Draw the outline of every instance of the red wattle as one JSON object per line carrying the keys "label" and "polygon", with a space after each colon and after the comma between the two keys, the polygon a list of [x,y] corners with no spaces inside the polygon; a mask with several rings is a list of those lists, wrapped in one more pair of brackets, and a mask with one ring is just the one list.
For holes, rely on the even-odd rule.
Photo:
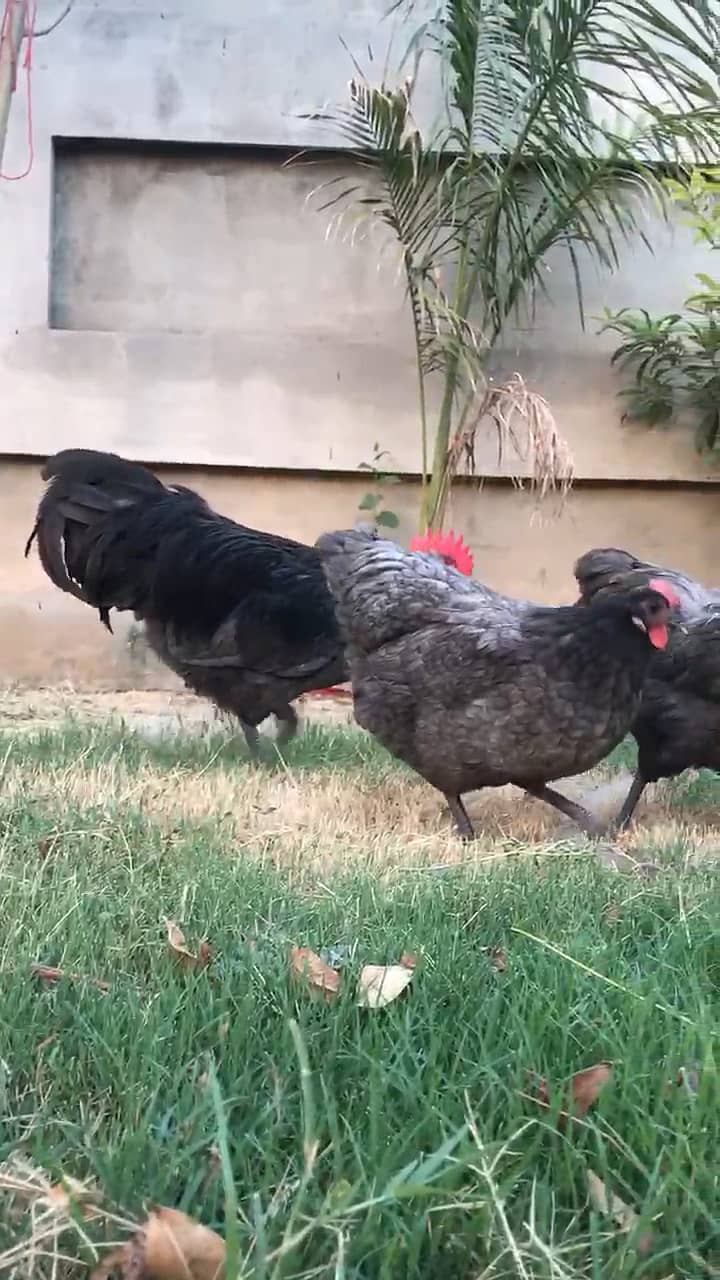
{"label": "red wattle", "polygon": [[666,624],[657,624],[652,626],[648,630],[648,637],[653,645],[659,649],[665,649],[668,639],[668,630]]}

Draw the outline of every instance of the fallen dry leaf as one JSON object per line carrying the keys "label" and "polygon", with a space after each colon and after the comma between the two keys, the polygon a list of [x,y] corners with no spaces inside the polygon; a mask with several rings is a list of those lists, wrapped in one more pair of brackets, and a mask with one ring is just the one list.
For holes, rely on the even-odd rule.
{"label": "fallen dry leaf", "polygon": [[107,1280],[111,1273],[117,1272],[126,1280],[136,1280],[141,1276],[151,1280],[216,1280],[220,1275],[225,1262],[225,1243],[218,1234],[194,1221],[182,1212],[169,1208],[159,1207],[150,1213],[147,1220],[134,1237],[119,1248],[111,1251],[92,1272],[91,1280]]}
{"label": "fallen dry leaf", "polygon": [[591,1105],[595,1102],[601,1091],[612,1075],[612,1065],[606,1062],[601,1062],[578,1072],[571,1078],[570,1087],[574,1113],[578,1115],[584,1115]]}
{"label": "fallen dry leaf", "polygon": [[84,982],[103,992],[108,992],[111,986],[105,981],[97,978],[89,977],[76,973],[62,970],[56,967],[36,964],[31,966],[31,975],[49,981],[55,981],[68,980],[74,982]]}
{"label": "fallen dry leaf", "polygon": [[377,965],[365,965],[359,974],[357,991],[359,1006],[374,1009],[385,1007],[396,999],[407,987],[413,976],[413,969],[404,965],[381,966]]}
{"label": "fallen dry leaf", "polygon": [[291,969],[295,975],[306,980],[312,992],[322,995],[324,999],[329,1000],[335,997],[338,993],[340,985],[340,973],[334,969],[312,950],[308,948],[293,946],[290,951],[290,963]]}
{"label": "fallen dry leaf", "polygon": [[92,1184],[81,1182],[67,1175],[65,1175],[63,1182],[50,1185],[44,1198],[53,1209],[59,1213],[67,1214],[73,1206],[79,1206],[85,1215],[87,1206],[98,1199],[98,1191]]}
{"label": "fallen dry leaf", "polygon": [[[636,1211],[607,1189],[605,1183],[592,1171],[588,1170],[586,1175],[590,1204],[595,1211],[611,1219],[618,1232],[629,1233],[635,1229],[640,1220]],[[652,1242],[652,1232],[646,1231],[639,1235],[634,1244],[638,1254],[645,1254],[650,1250]]]}
{"label": "fallen dry leaf", "polygon": [[198,946],[197,955],[187,948],[185,936],[177,923],[167,918],[165,923],[168,945],[173,956],[177,961],[181,968],[190,969],[201,969],[207,967],[210,962],[212,954],[208,944],[204,939]]}
{"label": "fallen dry leaf", "polygon": [[[576,1073],[563,1088],[562,1095],[564,1109],[558,1113],[558,1124],[561,1128],[568,1118],[584,1116],[612,1075],[612,1066],[606,1062],[601,1062]],[[533,1100],[546,1109],[550,1104],[548,1083],[544,1077],[537,1077],[532,1080]]]}
{"label": "fallen dry leaf", "polygon": [[488,956],[491,965],[499,972],[504,972],[506,968],[506,958],[504,950],[499,947],[489,949]]}
{"label": "fallen dry leaf", "polygon": [[413,970],[417,964],[417,957],[415,953],[403,952],[400,958],[399,964],[405,968]]}

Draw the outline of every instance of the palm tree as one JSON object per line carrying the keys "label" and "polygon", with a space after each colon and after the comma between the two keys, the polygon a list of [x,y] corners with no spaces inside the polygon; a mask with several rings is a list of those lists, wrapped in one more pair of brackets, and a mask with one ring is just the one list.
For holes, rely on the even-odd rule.
{"label": "palm tree", "polygon": [[[360,74],[350,83],[348,100],[330,112],[317,112],[351,148],[357,174],[323,186],[322,208],[345,218],[377,220],[390,230],[399,250],[415,335],[422,465],[421,528],[440,528],[453,478],[465,458],[471,462],[478,428],[495,428],[500,446],[511,443],[543,492],[572,482],[572,460],[543,399],[527,390],[519,375],[501,387],[486,378],[487,359],[510,317],[532,311],[533,297],[543,286],[544,261],[550,249],[564,245],[573,269],[582,319],[581,256],[613,271],[622,242],[643,232],[648,197],[662,207],[661,173],[716,159],[720,151],[718,6],[716,0],[459,0],[444,0],[434,19],[416,26],[409,46],[417,67],[422,59],[436,57],[444,90],[443,122],[427,137],[418,130],[412,115],[413,76],[400,86],[372,85]],[[414,0],[398,0],[393,7],[414,22]],[[431,386],[439,381],[438,414],[431,414]]]}

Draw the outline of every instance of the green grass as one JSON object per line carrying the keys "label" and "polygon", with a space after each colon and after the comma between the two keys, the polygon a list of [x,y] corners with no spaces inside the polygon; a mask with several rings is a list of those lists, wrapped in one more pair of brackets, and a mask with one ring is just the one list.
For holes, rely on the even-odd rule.
{"label": "green grass", "polygon": [[[119,758],[128,769],[142,769],[146,764],[169,768],[179,765],[195,769],[247,764],[249,759],[243,734],[230,728],[203,733],[161,733],[156,736],[143,736],[118,721],[88,725],[87,721],[69,721],[60,732],[52,730],[18,734],[0,728],[0,762],[8,751],[14,760],[25,760],[33,766],[47,764],[71,764],[80,757],[90,766]],[[296,769],[326,769],[349,771],[360,768],[379,774],[391,769],[404,769],[369,735],[342,727],[329,728],[310,723],[293,741],[283,746],[281,759],[270,738],[262,742],[261,763],[267,769],[281,770],[286,765]]]}
{"label": "green grass", "polygon": [[[318,1276],[348,1280],[467,1280],[489,1277],[705,1277],[720,1265],[718,1031],[720,1024],[720,888],[711,864],[682,873],[673,849],[656,851],[664,870],[653,881],[608,874],[590,858],[553,858],[541,876],[529,858],[514,859],[493,872],[400,875],[386,882],[338,868],[333,878],[297,886],[229,849],[221,825],[181,823],[172,833],[109,795],[101,809],[57,812],[51,797],[30,788],[23,803],[0,801],[2,984],[0,988],[0,1160],[19,1149],[50,1176],[94,1177],[111,1203],[140,1218],[147,1202],[175,1205],[225,1234],[226,1194],[216,1152],[224,1121],[239,1210],[239,1232],[247,1280]],[[89,732],[78,726],[61,733],[12,739],[12,757],[40,776],[47,763],[99,762],[120,750],[128,767],[214,768],[221,740],[148,743],[113,729]],[[558,1089],[550,1114],[527,1098],[527,1071],[540,1073],[557,1086],[574,1072],[605,1058],[614,1064],[612,1078],[584,1120],[557,1129]],[[293,748],[295,769],[388,770],[388,759],[357,733],[315,731]],[[288,975],[290,944],[349,948],[339,1001],[316,1004]],[[404,949],[419,953],[419,964],[407,996],[377,1013],[356,1008],[353,986],[361,963],[396,961]],[[587,1206],[586,1171],[594,1171],[653,1228],[653,1248],[645,1255]],[[179,972],[167,951],[162,923],[166,915],[180,921],[191,945],[207,935],[216,958],[208,972]],[[111,983],[106,995],[82,981],[47,984],[29,975],[37,962]],[[18,1221],[0,1203],[0,1252],[18,1239]],[[666,1083],[690,1063],[700,1066],[698,1092]],[[310,1179],[302,1186],[304,1142],[319,1145]],[[489,947],[503,947],[508,967],[499,974],[487,959]],[[89,1260],[76,1234],[68,1231],[64,1253]],[[303,1233],[296,1248],[282,1246],[287,1231]],[[304,1082],[299,1065],[305,1054],[312,1073]]]}

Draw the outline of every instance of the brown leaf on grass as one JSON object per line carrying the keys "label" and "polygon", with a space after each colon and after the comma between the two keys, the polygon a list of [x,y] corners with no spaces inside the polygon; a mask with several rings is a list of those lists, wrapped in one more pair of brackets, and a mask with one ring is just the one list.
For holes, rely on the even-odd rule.
{"label": "brown leaf on grass", "polygon": [[326,1000],[330,1000],[337,996],[340,986],[340,973],[329,965],[316,953],[308,948],[295,946],[291,948],[289,957],[291,970],[296,976],[304,979],[313,994],[320,995]]}
{"label": "brown leaf on grass", "polygon": [[365,965],[359,974],[357,991],[359,1007],[375,1009],[382,1008],[393,1002],[406,989],[413,977],[413,969],[402,964],[389,966]]}
{"label": "brown leaf on grass", "polygon": [[199,970],[207,967],[212,957],[211,949],[205,940],[200,942],[196,955],[187,948],[185,936],[174,920],[166,919],[165,924],[169,949],[180,967],[189,970]]}
{"label": "brown leaf on grass", "polygon": [[48,981],[56,981],[67,980],[73,982],[84,982],[105,993],[110,990],[110,984],[103,980],[72,972],[62,970],[53,966],[35,964],[31,966],[31,975]]}
{"label": "brown leaf on grass", "polygon": [[88,1205],[98,1201],[98,1191],[91,1183],[81,1182],[66,1175],[62,1182],[50,1185],[44,1198],[50,1206],[58,1213],[67,1214],[75,1206],[79,1206],[84,1216],[88,1216]]}
{"label": "brown leaf on grass", "polygon": [[141,1276],[149,1280],[219,1280],[225,1263],[225,1243],[215,1232],[194,1221],[182,1212],[169,1208],[159,1207],[152,1211],[136,1235],[119,1248],[111,1251],[92,1272],[91,1280],[106,1280],[113,1273],[117,1273],[125,1280],[138,1280]]}
{"label": "brown leaf on grass", "polygon": [[[612,1065],[606,1062],[601,1062],[576,1073],[562,1089],[563,1109],[558,1112],[558,1126],[562,1127],[567,1120],[585,1115],[611,1077],[612,1073]],[[548,1083],[544,1077],[535,1077],[530,1080],[533,1100],[546,1109],[550,1106],[550,1097]]]}
{"label": "brown leaf on grass", "polygon": [[600,1062],[588,1068],[578,1072],[571,1078],[570,1087],[574,1114],[579,1115],[584,1115],[597,1098],[605,1085],[610,1080],[612,1073],[612,1065],[606,1062]]}
{"label": "brown leaf on grass", "polygon": [[[640,1221],[639,1214],[613,1193],[609,1192],[604,1182],[592,1171],[588,1170],[586,1176],[590,1204],[594,1210],[610,1219],[618,1232],[628,1234],[634,1231]],[[639,1234],[634,1243],[637,1253],[643,1255],[648,1253],[652,1245],[652,1233],[648,1230]]]}
{"label": "brown leaf on grass", "polygon": [[547,1082],[545,1077],[538,1076],[533,1072],[527,1070],[525,1074],[529,1095],[533,1101],[544,1107],[549,1107],[549,1094]]}

